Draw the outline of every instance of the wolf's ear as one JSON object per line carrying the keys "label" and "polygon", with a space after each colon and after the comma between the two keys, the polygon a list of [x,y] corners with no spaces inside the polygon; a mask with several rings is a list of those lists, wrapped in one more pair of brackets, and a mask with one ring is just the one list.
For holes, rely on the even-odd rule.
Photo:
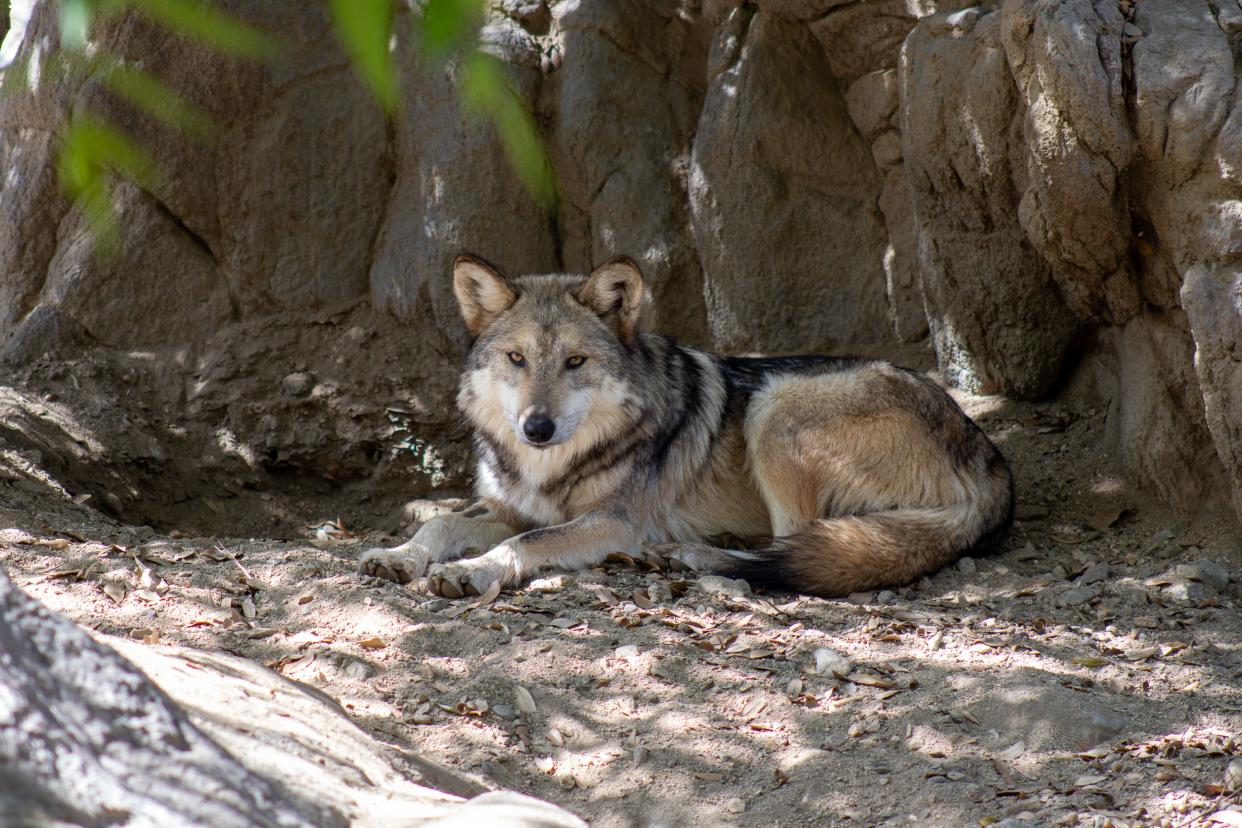
{"label": "wolf's ear", "polygon": [[460,255],[453,262],[453,287],[467,329],[471,337],[476,337],[492,323],[498,315],[513,305],[517,298],[517,292],[500,272],[480,258],[470,255]]}
{"label": "wolf's ear", "polygon": [[577,300],[615,328],[620,339],[627,344],[633,344],[637,336],[639,319],[645,298],[645,289],[641,272],[637,264],[629,257],[620,256],[609,260],[595,269],[576,295]]}

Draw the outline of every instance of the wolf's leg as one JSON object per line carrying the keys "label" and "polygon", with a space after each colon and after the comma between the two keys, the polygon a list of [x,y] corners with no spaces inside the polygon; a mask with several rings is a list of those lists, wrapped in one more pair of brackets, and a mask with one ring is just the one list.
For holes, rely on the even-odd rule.
{"label": "wolf's leg", "polygon": [[641,546],[629,522],[615,514],[600,511],[587,513],[567,523],[551,527],[534,529],[511,538],[481,556],[450,563],[432,565],[428,573],[428,590],[434,593],[454,597],[467,592],[483,593],[498,580],[502,588],[521,581],[530,573],[544,566],[555,566],[567,570],[580,569],[602,561],[612,552],[619,551],[636,554]]}
{"label": "wolf's leg", "polygon": [[394,548],[376,548],[364,552],[359,559],[359,571],[363,574],[389,579],[403,584],[423,575],[428,566],[433,563],[458,558],[472,550],[484,552],[512,536],[520,527],[520,522],[502,505],[489,500],[484,500],[463,511],[436,516],[422,526],[410,540]]}

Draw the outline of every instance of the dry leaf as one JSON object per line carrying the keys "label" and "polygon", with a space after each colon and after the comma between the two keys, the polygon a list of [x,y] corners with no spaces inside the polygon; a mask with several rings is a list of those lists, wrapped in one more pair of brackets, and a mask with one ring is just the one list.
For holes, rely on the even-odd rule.
{"label": "dry leaf", "polygon": [[1012,762],[1019,758],[1025,753],[1026,749],[1025,742],[1020,740],[1008,748],[997,754],[999,758]]}
{"label": "dry leaf", "polygon": [[305,594],[298,597],[297,602],[300,605],[304,605],[314,600],[314,596],[310,594]]}
{"label": "dry leaf", "polygon": [[1075,779],[1073,787],[1080,788],[1096,785],[1107,780],[1107,776],[1097,775],[1082,775]]}
{"label": "dry leaf", "polygon": [[68,548],[71,542],[66,539],[62,538],[51,538],[38,541],[38,545],[54,550],[62,550]]}
{"label": "dry leaf", "polygon": [[376,650],[385,648],[387,645],[383,639],[377,636],[372,636],[358,641],[359,646],[369,650]]}
{"label": "dry leaf", "polygon": [[1225,810],[1214,813],[1208,817],[1214,823],[1222,825],[1231,826],[1234,828],[1242,828],[1242,812]]}
{"label": "dry leaf", "polygon": [[514,690],[515,701],[516,705],[521,712],[527,715],[533,715],[537,713],[537,708],[533,698],[529,691],[521,685],[515,685]]}
{"label": "dry leaf", "polygon": [[766,707],[766,700],[759,697],[751,699],[742,709],[741,716],[744,721],[748,722],[758,717]]}
{"label": "dry leaf", "polygon": [[103,592],[116,603],[119,604],[123,601],[126,595],[126,590],[124,586],[114,581],[107,581],[102,586]]}
{"label": "dry leaf", "polygon": [[723,780],[723,774],[716,772],[694,772],[693,776],[701,781],[710,782],[719,782]]}

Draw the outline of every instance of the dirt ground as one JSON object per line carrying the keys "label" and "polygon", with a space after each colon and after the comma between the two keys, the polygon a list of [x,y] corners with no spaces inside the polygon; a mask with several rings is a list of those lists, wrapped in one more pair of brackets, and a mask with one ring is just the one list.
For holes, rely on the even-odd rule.
{"label": "dirt ground", "polygon": [[[0,563],[26,591],[88,628],[158,644],[176,643],[241,655],[329,693],[370,733],[458,770],[485,788],[510,788],[552,800],[600,826],[1000,825],[1179,826],[1242,823],[1242,814],[1214,817],[1241,801],[1231,792],[1242,780],[1242,666],[1236,573],[1242,560],[1238,526],[1225,511],[1177,515],[1128,487],[1103,454],[1104,412],[1065,404],[1030,405],[989,398],[958,397],[1009,457],[1019,484],[1019,521],[1001,554],[961,563],[909,588],[829,600],[782,593],[754,594],[746,586],[625,559],[579,573],[547,573],[527,587],[481,606],[477,598],[452,601],[355,574],[356,556],[454,502],[408,503],[399,488],[239,485],[179,499],[157,529],[114,520],[62,474],[67,458],[31,449],[20,435],[53,423],[86,457],[107,455],[121,419],[151,410],[100,405],[93,415],[53,388],[54,377],[37,386],[0,386]],[[136,485],[161,485],[150,457],[133,456]],[[325,523],[341,515],[346,533]]]}

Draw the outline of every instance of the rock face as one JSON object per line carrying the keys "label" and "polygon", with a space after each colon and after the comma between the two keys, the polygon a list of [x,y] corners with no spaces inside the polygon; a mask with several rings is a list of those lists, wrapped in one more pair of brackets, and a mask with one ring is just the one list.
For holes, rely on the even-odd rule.
{"label": "rock face", "polygon": [[[43,79],[31,93],[0,99],[0,350],[10,365],[89,348],[140,349],[183,369],[184,403],[228,396],[229,371],[257,379],[226,414],[231,441],[282,456],[281,415],[259,416],[266,399],[282,400],[282,377],[328,363],[355,343],[311,335],[303,364],[232,366],[187,356],[226,350],[227,332],[304,324],[365,305],[388,321],[379,337],[402,337],[402,358],[358,370],[419,375],[410,445],[461,454],[451,406],[454,369],[464,343],[446,274],[452,255],[468,249],[514,272],[587,268],[619,252],[636,257],[652,285],[652,324],[685,340],[729,351],[878,350],[903,342],[927,342],[947,382],[974,391],[1037,399],[1087,385],[1107,409],[1115,455],[1142,484],[1176,504],[1197,506],[1227,479],[1242,509],[1239,264],[1242,259],[1242,111],[1236,59],[1242,23],[1236,4],[1167,0],[1005,0],[992,4],[762,0],[753,4],[648,0],[498,4],[481,36],[486,49],[505,62],[514,91],[536,116],[556,175],[559,201],[542,207],[525,192],[492,128],[459,108],[453,70],[425,66],[405,38],[396,45],[405,88],[401,112],[388,124],[351,73],[321,5],[232,0],[225,7],[285,36],[291,47],[281,64],[248,64],[175,39],[135,15],[113,19],[91,35],[100,47],[137,60],[203,107],[221,128],[214,144],[196,144],[137,115],[104,92],[97,80]],[[70,108],[86,108],[126,127],[159,158],[164,176],[156,186],[118,186],[119,253],[98,258],[79,211],[59,192],[55,172],[56,133]],[[23,55],[55,48],[56,9],[45,2],[24,35]],[[366,462],[319,458],[306,440],[297,450],[305,469],[330,464],[337,479],[365,475]],[[389,433],[368,425],[350,439],[381,446]],[[465,486],[462,473],[436,476],[436,485]]]}
{"label": "rock face", "polygon": [[[329,697],[245,659],[176,647],[153,647],[117,638],[109,647],[22,593],[0,569],[0,773],[0,802],[6,825],[139,826],[190,824],[222,828],[249,826],[300,826],[488,824],[549,828],[577,828],[586,824],[566,811],[531,797],[505,792],[484,793],[475,784],[429,762],[398,754],[361,731]],[[460,796],[480,795],[463,804]]]}

